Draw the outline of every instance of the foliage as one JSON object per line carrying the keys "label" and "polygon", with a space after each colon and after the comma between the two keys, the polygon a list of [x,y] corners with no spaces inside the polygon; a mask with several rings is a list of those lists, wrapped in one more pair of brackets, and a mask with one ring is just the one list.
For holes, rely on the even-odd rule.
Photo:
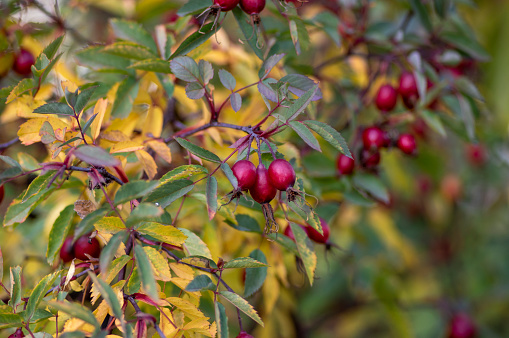
{"label": "foliage", "polygon": [[[2,144],[0,182],[7,190],[8,206],[4,213],[0,257],[1,286],[0,331],[8,335],[20,327],[31,337],[115,337],[228,337],[245,330],[262,337],[295,337],[298,330],[310,336],[443,336],[448,316],[469,310],[461,305],[502,286],[507,279],[490,279],[483,262],[442,279],[433,274],[446,274],[472,255],[479,255],[480,246],[470,247],[476,236],[493,236],[479,230],[480,219],[505,201],[498,184],[507,177],[495,168],[506,153],[494,136],[485,147],[488,107],[476,83],[480,63],[491,59],[461,13],[470,3],[464,0],[406,1],[269,1],[263,13],[250,17],[238,7],[225,13],[210,1],[67,1],[50,8],[36,1],[0,3],[4,28],[0,34],[0,130],[13,139]],[[296,183],[269,203],[258,204],[241,188],[231,166],[242,158],[268,167],[275,158],[288,160],[297,174]],[[64,263],[58,253],[67,237],[98,239],[102,247],[99,258],[83,249],[89,259]],[[396,108],[380,112],[378,91],[385,83],[397,87],[397,78],[406,71],[415,82],[415,93],[405,95],[400,82]],[[21,48],[35,55],[31,76],[24,77],[10,70]],[[353,173],[342,174],[336,162],[341,154],[356,161]],[[380,145],[367,145],[365,133],[371,126],[380,129]],[[483,187],[473,191],[461,183],[468,179]],[[418,144],[401,144],[404,133]],[[466,148],[467,160],[457,158],[459,149]],[[495,195],[479,200],[476,192]],[[329,318],[340,318],[340,324],[329,322]],[[504,252],[495,246],[489,254]],[[470,276],[482,269],[480,277]]]}

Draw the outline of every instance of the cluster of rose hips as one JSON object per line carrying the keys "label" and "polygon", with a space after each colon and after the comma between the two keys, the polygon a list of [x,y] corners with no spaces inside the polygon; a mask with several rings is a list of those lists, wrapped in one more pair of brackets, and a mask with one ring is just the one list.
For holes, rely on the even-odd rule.
{"label": "cluster of rose hips", "polygon": [[99,241],[94,237],[90,239],[90,234],[79,237],[73,244],[73,237],[71,236],[66,238],[61,248],[59,255],[62,261],[65,263],[69,262],[76,258],[85,261],[89,260],[89,256],[94,258],[98,258],[100,256],[101,248]]}
{"label": "cluster of rose hips", "polygon": [[294,186],[296,179],[295,171],[289,162],[283,159],[276,159],[270,164],[268,170],[261,161],[257,168],[248,160],[241,160],[233,164],[232,171],[238,182],[238,189],[242,191],[249,191],[252,198],[257,202],[261,204],[266,204],[273,200],[276,195],[277,191],[287,191]]}
{"label": "cluster of rose hips", "polygon": [[258,15],[264,8],[267,0],[214,0],[213,7],[219,8],[220,10],[224,12],[233,10],[237,5],[241,5],[240,6],[244,12],[250,15]]}

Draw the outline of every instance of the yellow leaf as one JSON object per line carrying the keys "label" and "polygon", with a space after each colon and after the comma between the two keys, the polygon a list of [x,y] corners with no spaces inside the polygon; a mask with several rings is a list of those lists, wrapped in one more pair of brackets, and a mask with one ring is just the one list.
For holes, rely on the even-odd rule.
{"label": "yellow leaf", "polygon": [[22,124],[19,129],[17,133],[19,137],[21,142],[25,145],[30,145],[37,142],[41,142],[41,136],[38,134],[44,122],[48,121],[54,129],[62,129],[67,126],[64,122],[57,118],[53,117],[49,117],[47,118],[43,118],[31,119]]}
{"label": "yellow leaf", "polygon": [[190,267],[186,265],[177,263],[170,263],[170,267],[173,272],[179,277],[190,281],[194,279],[194,270]]}
{"label": "yellow leaf", "polygon": [[108,104],[108,100],[102,98],[97,101],[97,102],[94,108],[94,115],[97,114],[96,118],[94,120],[91,125],[91,133],[93,140],[96,140],[100,134],[101,128]]}
{"label": "yellow leaf", "polygon": [[129,137],[131,136],[138,121],[140,117],[137,113],[131,113],[127,118],[123,118],[123,119],[118,118],[112,121],[111,125],[105,130],[108,131],[112,131],[116,130],[121,131],[126,135]]}
{"label": "yellow leaf", "polygon": [[130,140],[128,136],[126,135],[121,131],[117,130],[112,130],[114,131],[106,131],[102,134],[101,138],[110,142],[116,143],[117,142],[126,142]]}
{"label": "yellow leaf", "polygon": [[104,217],[94,224],[95,228],[99,231],[108,234],[115,234],[123,230],[125,230],[125,225],[124,225],[119,217]]}
{"label": "yellow leaf", "polygon": [[126,141],[117,143],[111,147],[110,152],[110,153],[131,152],[140,150],[144,149],[144,145],[136,142],[130,141]]}
{"label": "yellow leaf", "polygon": [[163,126],[163,110],[159,107],[153,107],[147,112],[147,117],[143,126],[142,135],[146,135],[151,136],[155,138],[160,138]]}
{"label": "yellow leaf", "polygon": [[135,152],[138,159],[142,165],[149,179],[153,179],[157,173],[157,166],[153,158],[146,151],[142,150],[139,150]]}
{"label": "yellow leaf", "polygon": [[78,86],[74,83],[70,81],[62,81],[61,84],[62,91],[65,93],[66,88],[67,90],[68,91],[73,93],[77,91],[75,90],[78,90]]}
{"label": "yellow leaf", "polygon": [[164,308],[161,308],[160,317],[160,323],[159,325],[164,334],[168,337],[171,336],[178,330],[173,324],[176,324],[171,311],[167,308],[162,307]]}
{"label": "yellow leaf", "polygon": [[[191,280],[181,278],[177,277],[173,277],[171,280],[171,282],[177,286],[179,288],[184,291],[187,286],[191,281]],[[201,297],[201,293],[199,291],[195,292],[190,292],[186,291],[188,295],[189,295],[197,299],[198,299]]]}
{"label": "yellow leaf", "polygon": [[168,163],[172,163],[172,156],[170,148],[164,142],[156,140],[152,140],[154,141],[149,141],[147,144],[151,149],[155,151],[158,156],[159,156]]}
{"label": "yellow leaf", "polygon": [[168,303],[173,305],[185,313],[187,317],[191,318],[192,319],[203,318],[205,317],[203,313],[195,305],[188,301],[184,299],[176,297],[168,297],[166,300]]}
{"label": "yellow leaf", "polygon": [[147,255],[153,267],[153,271],[155,272],[155,278],[159,280],[166,281],[171,281],[171,275],[167,259],[159,252],[155,249],[147,246],[143,248]]}
{"label": "yellow leaf", "polygon": [[94,316],[95,316],[99,323],[102,323],[106,317],[106,316],[108,313],[108,304],[103,300],[99,305],[93,312]]}
{"label": "yellow leaf", "polygon": [[264,310],[265,308],[264,314],[269,315],[271,314],[278,299],[280,294],[280,285],[278,280],[275,275],[275,271],[272,269],[268,269],[267,277],[264,283],[262,291],[264,298]]}

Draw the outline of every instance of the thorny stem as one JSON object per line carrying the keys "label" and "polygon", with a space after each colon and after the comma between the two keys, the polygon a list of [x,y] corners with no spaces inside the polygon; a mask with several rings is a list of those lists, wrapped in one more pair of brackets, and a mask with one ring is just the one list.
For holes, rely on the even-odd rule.
{"label": "thorny stem", "polygon": [[123,181],[114,175],[110,173],[105,169],[103,168],[87,168],[75,166],[71,166],[66,169],[72,171],[88,172],[92,172],[93,170],[94,169],[100,174],[104,177],[111,179],[120,185],[123,185],[124,183]]}

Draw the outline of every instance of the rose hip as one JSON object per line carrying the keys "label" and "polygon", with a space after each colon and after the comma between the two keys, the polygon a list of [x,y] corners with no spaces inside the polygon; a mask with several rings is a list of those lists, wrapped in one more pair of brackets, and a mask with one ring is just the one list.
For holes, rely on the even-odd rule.
{"label": "rose hip", "polygon": [[419,98],[417,83],[414,74],[410,72],[403,72],[400,77],[399,84],[399,88],[398,90],[403,100],[404,105],[409,109],[413,109]]}
{"label": "rose hip", "polygon": [[59,255],[62,261],[65,263],[72,261],[75,257],[74,250],[73,241],[73,237],[71,236],[66,238],[60,250]]}
{"label": "rose hip", "polygon": [[239,4],[239,0],[214,0],[214,5],[220,7],[221,11],[225,12],[228,11],[232,10]]}
{"label": "rose hip", "polygon": [[330,234],[330,229],[327,223],[324,219],[320,217],[320,221],[322,228],[323,234],[321,234],[315,229],[309,225],[306,226],[306,231],[309,238],[317,243],[326,244],[329,238]]}
{"label": "rose hip", "polygon": [[256,169],[255,165],[251,162],[247,160],[240,160],[233,165],[232,169],[233,175],[237,178],[239,190],[240,189],[244,191],[250,189],[255,184],[256,178]]}
{"label": "rose hip", "polygon": [[404,153],[410,155],[415,154],[417,148],[416,141],[413,135],[409,134],[401,134],[397,142],[397,145],[400,150]]}
{"label": "rose hip", "polygon": [[283,159],[275,159],[270,165],[268,171],[269,177],[269,181],[273,187],[279,190],[284,191],[294,186],[296,180],[296,176],[295,172],[293,168],[289,162]]}
{"label": "rose hip", "polygon": [[13,70],[17,73],[23,76],[27,76],[31,74],[31,66],[35,63],[35,59],[33,55],[27,50],[22,48],[18,54],[16,55],[15,60],[13,66]]}
{"label": "rose hip", "polygon": [[383,112],[388,112],[393,110],[396,105],[397,101],[397,91],[393,86],[389,84],[384,84],[386,85],[381,86],[376,96],[375,103],[378,109]]}
{"label": "rose hip", "polygon": [[369,127],[364,130],[362,136],[364,147],[366,149],[376,149],[380,148],[384,146],[386,142],[384,133],[380,128],[373,126],[374,127]]}
{"label": "rose hip", "polygon": [[276,195],[277,191],[275,187],[270,184],[269,175],[268,171],[263,164],[260,163],[256,170],[256,177],[255,184],[249,190],[252,197],[255,201],[261,204],[267,203],[271,201]]}
{"label": "rose hip", "polygon": [[94,258],[98,258],[101,252],[101,248],[98,240],[95,238],[90,239],[88,235],[84,235],[77,239],[74,245],[74,251],[76,258],[77,258],[83,261],[89,260],[86,254]]}
{"label": "rose hip", "polygon": [[251,15],[255,15],[261,13],[261,11],[265,8],[266,0],[240,0],[240,5],[243,11],[248,14]]}
{"label": "rose hip", "polygon": [[339,154],[336,165],[337,167],[338,173],[341,175],[349,175],[353,173],[355,167],[355,163],[354,159],[350,158],[343,154]]}

